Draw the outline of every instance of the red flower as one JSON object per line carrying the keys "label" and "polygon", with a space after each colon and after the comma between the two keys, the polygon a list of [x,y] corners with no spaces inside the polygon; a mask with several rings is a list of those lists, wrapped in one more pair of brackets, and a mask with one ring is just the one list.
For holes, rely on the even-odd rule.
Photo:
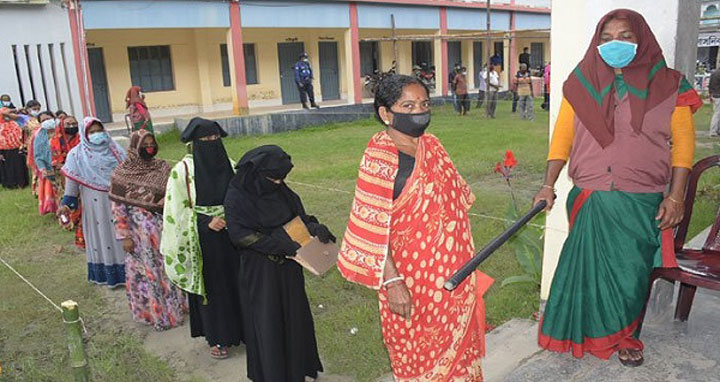
{"label": "red flower", "polygon": [[517,160],[516,159],[512,150],[507,150],[505,154],[504,161],[504,166],[508,168],[512,168],[518,164]]}
{"label": "red flower", "polygon": [[504,170],[502,164],[499,162],[498,162],[495,167],[494,171],[495,173],[499,173],[504,175]]}

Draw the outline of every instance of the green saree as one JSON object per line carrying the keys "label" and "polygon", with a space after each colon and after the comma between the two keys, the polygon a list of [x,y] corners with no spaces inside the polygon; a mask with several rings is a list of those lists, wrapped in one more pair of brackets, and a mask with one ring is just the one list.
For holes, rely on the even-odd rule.
{"label": "green saree", "polygon": [[567,206],[570,219],[570,233],[564,245],[552,283],[550,294],[540,326],[539,345],[546,349],[558,352],[572,351],[574,357],[582,357],[585,352],[606,360],[616,351],[622,349],[643,349],[643,344],[637,337],[637,329],[649,288],[649,277],[654,267],[676,267],[672,243],[672,230],[659,231],[655,217],[663,197],[662,193],[631,193],[619,191],[598,191],[584,190],[574,187],[569,196]]}

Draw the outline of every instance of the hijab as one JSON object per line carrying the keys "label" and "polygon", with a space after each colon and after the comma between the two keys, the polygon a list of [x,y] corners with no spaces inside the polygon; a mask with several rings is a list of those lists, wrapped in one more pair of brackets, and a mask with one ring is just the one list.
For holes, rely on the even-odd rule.
{"label": "hijab", "polygon": [[195,116],[191,121],[180,137],[183,142],[193,141],[193,150],[194,170],[197,205],[204,206],[212,206],[223,205],[227,187],[233,176],[233,171],[225,148],[221,139],[217,139],[213,141],[203,141],[198,138],[216,135],[223,137],[228,135],[217,122]]}
{"label": "hijab", "polygon": [[[57,155],[62,162],[69,151],[80,143],[80,134],[79,129],[76,134],[72,135],[67,134],[65,131],[68,119],[76,119],[70,115],[61,119],[56,129],[55,134],[51,139],[51,149],[59,151],[57,153],[53,152],[53,155]],[[80,126],[80,122],[78,120],[78,127]],[[55,161],[56,157],[52,159]]]}
{"label": "hijab", "polygon": [[98,123],[102,125],[101,121],[94,117],[86,117],[81,125],[79,124],[80,144],[71,150],[68,154],[65,164],[62,169],[63,174],[68,178],[96,191],[109,191],[111,176],[113,170],[121,163],[125,160],[126,156],[125,152],[109,135],[105,143],[98,145],[90,143],[87,132],[93,123]]}
{"label": "hijab", "polygon": [[109,194],[109,198],[114,201],[143,208],[153,212],[162,212],[163,208],[166,187],[171,169],[170,165],[165,161],[153,158],[148,161],[140,157],[141,145],[146,136],[154,136],[146,130],[138,130],[131,135],[127,158],[124,162],[117,167],[112,174]]}
{"label": "hijab", "polygon": [[299,197],[282,182],[278,185],[266,178],[284,179],[293,167],[290,156],[277,145],[266,145],[258,147],[247,152],[236,165],[236,173],[229,187],[235,190],[233,200],[229,200],[225,203],[235,206],[238,211],[242,211],[242,220],[241,225],[258,229],[267,233],[289,221],[294,217],[304,213]]}
{"label": "hijab", "polygon": [[682,74],[667,67],[661,48],[646,21],[639,13],[626,9],[616,9],[605,15],[600,21],[584,57],[563,85],[563,94],[573,107],[576,115],[599,144],[604,148],[611,144],[614,139],[614,104],[615,90],[613,85],[615,78],[615,70],[604,62],[596,47],[601,44],[601,33],[606,23],[612,19],[627,19],[638,41],[637,53],[633,61],[622,69],[623,79],[632,91],[628,91],[631,113],[631,124],[634,131],[640,134],[646,113],[678,91]]}
{"label": "hijab", "polygon": [[141,86],[132,86],[127,92],[125,97],[126,103],[126,108],[128,108],[132,105],[139,103],[147,108],[143,98],[140,93],[141,93]]}

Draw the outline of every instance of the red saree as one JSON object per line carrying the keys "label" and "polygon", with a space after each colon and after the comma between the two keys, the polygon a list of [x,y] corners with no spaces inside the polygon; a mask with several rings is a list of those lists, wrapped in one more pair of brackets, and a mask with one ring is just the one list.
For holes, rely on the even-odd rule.
{"label": "red saree", "polygon": [[450,293],[442,288],[445,281],[475,253],[467,211],[475,200],[471,190],[455,168],[447,153],[436,137],[428,134],[421,136],[416,156],[416,166],[401,195],[393,202],[392,191],[397,170],[397,150],[387,132],[380,132],[371,139],[362,162],[349,224],[345,234],[338,264],[342,274],[348,279],[376,289],[380,286],[386,256],[389,251],[412,296],[413,307],[411,319],[407,320],[389,311],[386,289],[379,290],[379,297],[382,332],[392,365],[394,377],[398,381],[482,381],[481,358],[484,354],[484,335],[485,313],[482,296],[492,283],[492,278],[478,271],[454,291]]}

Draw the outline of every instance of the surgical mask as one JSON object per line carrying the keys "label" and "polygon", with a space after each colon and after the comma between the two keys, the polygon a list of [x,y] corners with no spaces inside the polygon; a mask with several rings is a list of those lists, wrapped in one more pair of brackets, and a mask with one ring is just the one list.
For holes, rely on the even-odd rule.
{"label": "surgical mask", "polygon": [[149,160],[153,158],[157,153],[157,146],[152,146],[142,147],[139,153],[139,154],[142,159]]}
{"label": "surgical mask", "polygon": [[302,61],[307,63],[308,61],[309,63],[309,59],[307,58],[303,58]]}
{"label": "surgical mask", "polygon": [[38,110],[30,109],[32,110],[29,110],[30,115],[34,117],[37,117],[39,115],[40,111]]}
{"label": "surgical mask", "polygon": [[430,124],[431,116],[430,111],[425,111],[427,112],[414,114],[393,112],[394,118],[392,127],[401,132],[412,137],[419,137],[423,135]]}
{"label": "surgical mask", "polygon": [[46,120],[41,123],[41,127],[46,130],[51,130],[55,128],[56,126],[56,120],[54,119],[50,119]]}
{"label": "surgical mask", "polygon": [[106,143],[108,138],[106,133],[104,132],[97,132],[90,134],[88,138],[89,142],[95,145],[102,145]]}
{"label": "surgical mask", "polygon": [[597,48],[602,59],[610,66],[617,69],[623,68],[632,62],[635,57],[637,50],[637,44],[630,42],[615,40],[599,45]]}
{"label": "surgical mask", "polygon": [[6,107],[10,107],[11,103],[10,101],[0,101],[2,102],[2,106]]}

